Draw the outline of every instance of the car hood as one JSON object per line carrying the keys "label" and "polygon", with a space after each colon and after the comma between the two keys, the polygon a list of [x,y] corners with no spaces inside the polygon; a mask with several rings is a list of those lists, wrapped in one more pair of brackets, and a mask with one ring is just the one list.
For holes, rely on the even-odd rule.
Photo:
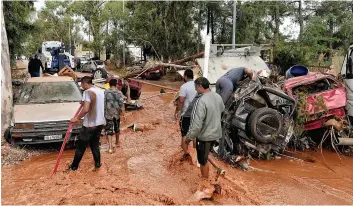
{"label": "car hood", "polygon": [[14,105],[14,117],[15,123],[37,122],[56,121],[71,120],[69,119],[73,118],[76,112],[80,106],[79,102],[75,102],[71,103],[58,103],[42,104]]}

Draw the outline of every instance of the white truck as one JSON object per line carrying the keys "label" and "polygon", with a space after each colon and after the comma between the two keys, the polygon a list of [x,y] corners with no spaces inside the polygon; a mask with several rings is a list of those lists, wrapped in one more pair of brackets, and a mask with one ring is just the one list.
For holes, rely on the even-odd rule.
{"label": "white truck", "polygon": [[[58,41],[44,41],[38,51],[39,55],[38,56],[42,62],[43,65],[46,70],[49,68],[49,70],[52,66],[52,64],[53,58],[51,52],[54,48],[63,48],[64,46],[64,44],[62,42]],[[65,56],[67,56],[70,62],[71,68],[73,68],[75,67],[74,60],[74,56],[67,52],[64,52]]]}
{"label": "white truck", "polygon": [[347,103],[346,107],[348,115],[352,121],[353,117],[353,43],[349,48],[347,53],[344,59],[341,71],[341,75],[343,79],[346,88],[347,96]]}

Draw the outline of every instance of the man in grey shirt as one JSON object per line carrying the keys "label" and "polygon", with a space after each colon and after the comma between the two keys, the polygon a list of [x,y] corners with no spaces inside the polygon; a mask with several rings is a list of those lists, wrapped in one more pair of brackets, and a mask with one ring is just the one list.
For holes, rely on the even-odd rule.
{"label": "man in grey shirt", "polygon": [[[246,74],[251,80],[255,80],[256,76],[255,75],[251,69],[242,67],[237,67],[239,68],[233,68],[231,69],[225,74],[217,80],[216,85],[216,91],[222,98],[224,104],[227,105],[228,102],[234,90],[235,91],[236,90],[238,82],[244,79]],[[223,69],[227,69],[225,65],[221,65]]]}
{"label": "man in grey shirt", "polygon": [[181,115],[180,119],[181,139],[181,146],[184,152],[184,154],[181,160],[185,160],[191,157],[188,151],[188,144],[185,144],[185,137],[189,129],[191,112],[188,108],[193,106],[191,104],[197,93],[195,89],[195,87],[193,79],[194,77],[193,72],[191,69],[187,69],[184,73],[184,79],[185,83],[181,86],[179,94],[179,99],[176,107],[175,114],[175,118],[179,120],[179,114]]}
{"label": "man in grey shirt", "polygon": [[221,120],[221,114],[225,108],[221,96],[216,93],[210,91],[209,87],[210,83],[205,77],[201,77],[195,80],[195,88],[199,95],[195,103],[191,116],[191,122],[189,130],[186,136],[185,142],[188,143],[196,138],[196,143],[197,159],[201,166],[200,168],[202,177],[208,179],[209,175],[209,168],[207,162],[209,160],[211,164],[217,168],[217,173],[221,174],[224,173],[224,170],[217,166],[215,159],[210,151],[214,144],[216,140],[220,139],[222,135]]}

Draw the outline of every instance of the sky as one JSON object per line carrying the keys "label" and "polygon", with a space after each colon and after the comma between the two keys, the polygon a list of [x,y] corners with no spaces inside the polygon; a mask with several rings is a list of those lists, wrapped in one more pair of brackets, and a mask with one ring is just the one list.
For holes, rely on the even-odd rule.
{"label": "sky", "polygon": [[[280,27],[280,32],[284,34],[285,35],[289,36],[290,39],[295,39],[298,37],[299,33],[299,24],[292,21],[294,20],[290,17],[288,17],[283,20],[283,24]],[[34,6],[37,12],[38,12],[43,8],[45,7],[45,0],[36,0],[38,1],[34,2]],[[206,34],[206,30],[205,28],[202,32],[202,35],[203,39],[205,38]],[[85,35],[83,36],[85,40],[88,40],[88,36],[87,34],[83,34]]]}

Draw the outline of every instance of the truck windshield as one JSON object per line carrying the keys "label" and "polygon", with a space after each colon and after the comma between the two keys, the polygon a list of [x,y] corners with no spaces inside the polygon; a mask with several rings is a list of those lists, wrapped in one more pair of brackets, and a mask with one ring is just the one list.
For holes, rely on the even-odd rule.
{"label": "truck windshield", "polygon": [[16,104],[37,104],[54,103],[73,102],[77,102],[81,101],[82,96],[80,90],[75,82],[71,82],[65,81],[67,82],[31,82],[24,85],[19,98]]}

